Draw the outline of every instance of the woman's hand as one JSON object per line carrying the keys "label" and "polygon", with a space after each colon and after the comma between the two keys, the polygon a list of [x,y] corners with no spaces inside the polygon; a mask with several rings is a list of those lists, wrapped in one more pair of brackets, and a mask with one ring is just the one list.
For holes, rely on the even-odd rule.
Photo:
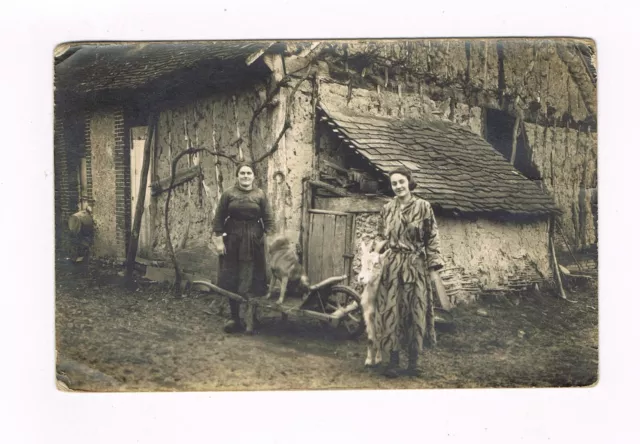
{"label": "woman's hand", "polygon": [[212,236],[212,242],[214,246],[214,250],[218,255],[222,255],[226,254],[226,250],[223,239],[223,236],[219,236],[214,233]]}
{"label": "woman's hand", "polygon": [[265,232],[263,238],[264,236],[264,242],[265,250],[268,254],[269,249],[271,245],[277,237],[276,234],[271,232],[267,233]]}

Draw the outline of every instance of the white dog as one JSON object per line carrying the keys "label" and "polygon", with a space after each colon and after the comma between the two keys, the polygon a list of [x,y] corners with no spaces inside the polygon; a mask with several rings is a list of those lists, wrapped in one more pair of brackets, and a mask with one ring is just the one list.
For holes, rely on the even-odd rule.
{"label": "white dog", "polygon": [[365,286],[361,296],[361,304],[366,327],[368,341],[367,356],[365,363],[365,367],[377,366],[382,360],[382,356],[375,328],[375,317],[376,313],[375,308],[379,283],[381,278],[381,264],[383,259],[387,254],[389,250],[382,254],[379,253],[384,244],[383,242],[379,243],[373,249],[374,241],[368,244],[363,241],[361,244],[361,269],[357,277],[357,281]]}

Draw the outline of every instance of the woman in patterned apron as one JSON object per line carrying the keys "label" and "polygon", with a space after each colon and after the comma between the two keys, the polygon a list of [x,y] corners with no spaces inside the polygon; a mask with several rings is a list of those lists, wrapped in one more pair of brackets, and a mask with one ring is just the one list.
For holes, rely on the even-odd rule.
{"label": "woman in patterned apron", "polygon": [[377,234],[386,242],[384,248],[390,250],[383,260],[382,264],[381,279],[377,294],[375,324],[381,349],[389,354],[390,359],[384,373],[388,377],[399,377],[399,352],[402,345],[408,349],[408,360],[407,375],[419,376],[418,357],[421,352],[425,335],[429,345],[434,346],[436,342],[433,298],[430,282],[437,270],[443,267],[438,229],[431,206],[427,201],[412,195],[416,185],[409,170],[403,168],[392,171],[389,176],[391,187],[396,197],[382,208]]}
{"label": "woman in patterned apron", "polygon": [[[236,169],[237,184],[222,193],[214,216],[213,225],[214,244],[218,245],[219,262],[218,285],[224,289],[246,297],[253,297],[265,294],[267,289],[265,248],[264,236],[271,234],[274,228],[274,220],[270,204],[264,191],[253,186],[255,175],[251,165],[242,163]],[[229,299],[231,318],[224,326],[224,331],[230,333],[242,331],[246,328],[239,315],[239,302]],[[249,314],[255,317],[255,311]],[[219,242],[222,235],[223,242]]]}

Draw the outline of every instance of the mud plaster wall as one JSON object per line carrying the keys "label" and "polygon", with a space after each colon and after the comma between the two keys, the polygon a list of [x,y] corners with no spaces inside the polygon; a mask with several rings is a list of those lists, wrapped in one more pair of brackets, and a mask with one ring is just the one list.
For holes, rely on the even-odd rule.
{"label": "mud plaster wall", "polygon": [[[548,223],[544,221],[524,224],[499,222],[482,219],[475,221],[443,217],[438,219],[438,223],[441,240],[441,249],[445,262],[445,268],[440,271],[449,297],[453,304],[472,302],[482,290],[514,288],[549,279],[551,275],[548,254]],[[361,213],[356,216],[355,249],[355,257],[353,263],[352,282],[354,282],[361,265],[360,243],[364,240],[368,242],[375,236],[378,222],[378,213]]]}
{"label": "mud plaster wall", "polygon": [[[560,229],[572,244],[572,248],[584,248],[596,242],[596,230],[594,218],[594,209],[591,203],[597,192],[597,134],[559,127],[545,127],[525,123],[526,134],[532,148],[532,160],[540,172],[543,182],[554,197],[556,202],[563,212],[560,218]],[[559,235],[554,243],[563,251],[567,247]]]}
{"label": "mud plaster wall", "polygon": [[480,290],[515,287],[532,282],[549,279],[551,275],[548,252],[548,223],[544,221],[526,223],[502,222],[483,219],[468,221],[463,219],[441,218],[439,225],[441,238],[442,252],[445,257],[446,269],[441,273],[450,294],[455,300],[471,300]]}
{"label": "mud plaster wall", "polygon": [[478,107],[471,107],[463,103],[452,103],[450,98],[440,102],[432,100],[425,94],[382,90],[378,91],[353,87],[350,100],[348,100],[349,95],[348,86],[331,82],[323,82],[320,86],[320,100],[330,106],[344,107],[359,113],[381,116],[449,120],[469,128],[476,134],[482,135],[482,110]]}
{"label": "mud plaster wall", "polygon": [[[253,107],[258,100],[256,92],[248,90],[229,94],[218,94],[174,108],[162,111],[158,117],[157,140],[154,155],[153,181],[169,178],[172,159],[191,145],[195,147],[204,147],[233,156],[241,151],[245,160],[249,160],[247,130]],[[213,217],[221,192],[234,185],[235,167],[229,159],[218,158],[218,164],[210,153],[202,152],[193,156],[184,156],[177,165],[177,171],[198,165],[202,167],[202,178],[197,177],[173,189],[169,209],[169,221],[172,244],[181,266],[190,271],[214,273],[217,268],[217,258],[208,248],[210,241]],[[165,207],[167,195],[166,191],[155,197],[155,204],[150,206],[152,225],[151,251],[154,258],[168,259],[165,228]],[[258,124],[254,136],[254,146],[262,146],[262,125]],[[264,182],[264,173],[258,169],[256,184]],[[240,137],[244,139],[243,144],[231,146]],[[203,263],[196,264],[198,256]]]}
{"label": "mud plaster wall", "polygon": [[[563,214],[561,218],[561,226],[573,248],[583,248],[594,243],[596,239],[596,231],[591,202],[597,190],[597,134],[568,128],[550,127],[525,123],[527,140],[531,149],[533,165],[537,168],[547,189],[552,193]],[[330,105],[345,107],[361,113],[385,116],[439,119],[452,121],[468,127],[477,134],[482,135],[483,119],[481,109],[457,102],[452,110],[450,99],[438,102],[432,100],[424,94],[409,94],[385,91],[380,92],[363,89],[353,89],[351,100],[347,102],[348,90],[346,86],[334,83],[323,83],[320,92],[321,101]],[[344,160],[328,132],[324,130],[321,134],[319,146],[321,158],[328,158],[342,166],[346,166]],[[567,247],[561,237],[557,235],[556,247],[563,250]]]}
{"label": "mud plaster wall", "polygon": [[[257,84],[248,88],[224,94],[216,94],[177,108],[165,110],[160,114],[158,124],[158,142],[155,154],[154,180],[170,177],[170,160],[187,147],[188,142],[185,138],[185,128],[193,146],[212,147],[215,143],[216,150],[235,156],[241,149],[245,160],[249,160],[248,141],[248,129],[253,112],[266,97],[266,84]],[[280,160],[275,166],[265,159],[256,169],[256,185],[267,192],[275,213],[278,230],[297,238],[300,228],[302,197],[302,178],[310,174],[313,155],[312,146],[312,123],[310,85],[304,83],[290,103],[290,115],[292,126],[285,135],[278,149]],[[194,179],[173,190],[169,211],[172,241],[178,255],[200,257],[189,253],[198,250],[207,264],[206,269],[217,269],[217,258],[210,253],[207,247],[211,236],[212,221],[220,193],[235,183],[235,168],[230,160],[219,158],[217,169],[213,156],[208,153],[201,153],[197,156],[183,157],[178,165],[178,170],[198,164],[202,166],[203,180]],[[254,158],[258,157],[271,147],[281,129],[276,126],[278,106],[262,113],[256,122],[253,136]],[[156,197],[152,243],[153,256],[167,259],[164,212],[167,192]],[[229,146],[241,136],[243,143],[238,146]],[[191,268],[198,268],[198,264],[191,264]]]}
{"label": "mud plaster wall", "polygon": [[571,40],[531,39],[432,39],[419,41],[347,42],[349,56],[357,57],[372,51],[389,63],[370,64],[366,72],[354,72],[353,74],[372,79],[383,89],[397,91],[399,86],[406,91],[428,90],[435,98],[454,97],[457,102],[500,108],[499,97],[519,98],[519,106],[527,109],[532,105],[539,107],[542,115],[550,115],[557,119],[569,112],[576,121],[582,121],[595,112],[596,100],[595,87],[590,80]]}
{"label": "mud plaster wall", "polygon": [[[442,240],[442,250],[445,257],[446,267],[441,274],[453,303],[472,301],[482,289],[503,288],[540,280],[549,276],[548,248],[548,223],[542,222],[525,224],[507,223],[480,219],[476,222],[463,219],[444,218],[438,221]],[[449,120],[469,128],[477,134],[482,135],[482,113],[479,107],[470,107],[463,103],[454,103],[453,108],[450,100],[436,102],[424,94],[408,94],[385,91],[374,91],[353,88],[348,102],[348,88],[343,85],[328,82],[321,85],[320,99],[330,106],[347,107],[356,112],[384,116]],[[378,214],[359,214],[356,219],[355,252],[352,283],[360,268],[360,242],[362,238],[369,239],[375,233]],[[342,166],[346,166],[344,153],[337,149],[335,141],[327,131],[320,131],[319,146],[321,158],[326,158]]]}
{"label": "mud plaster wall", "polygon": [[114,155],[115,149],[115,117],[112,111],[94,111],[90,117],[90,129],[93,194],[95,200],[93,204],[93,213],[95,229],[94,252],[96,256],[109,256],[114,257],[118,255],[116,235],[116,188],[115,159]]}
{"label": "mud plaster wall", "polygon": [[[539,103],[541,115],[546,115],[550,111],[547,107],[553,107],[556,118],[560,118],[566,112],[570,112],[576,121],[583,121],[590,114],[579,88],[571,74],[566,62],[559,54],[559,50],[574,52],[570,44],[538,39],[530,40],[502,40],[503,62],[504,94],[519,97],[524,107],[528,106],[532,103]],[[499,73],[498,40],[479,40],[470,42],[470,55],[468,62],[471,83],[490,91],[499,90]],[[595,88],[589,84],[585,91],[590,107],[595,105]],[[458,48],[457,60],[466,60],[462,49]],[[577,59],[575,62],[579,71],[585,70]],[[485,68],[485,48],[487,56]],[[466,69],[466,64],[458,68]]]}
{"label": "mud plaster wall", "polygon": [[[283,95],[287,96],[280,101],[289,107],[289,116],[292,126],[286,133],[269,165],[270,195],[276,216],[277,232],[285,234],[293,240],[298,241],[300,237],[303,203],[303,179],[311,177],[313,164],[314,152],[313,132],[314,112],[312,105],[312,88],[310,82],[305,81],[293,97],[288,99],[289,89],[283,89]],[[279,118],[274,118],[273,133],[269,146],[274,141],[281,128],[282,113]],[[280,112],[285,113],[283,108]]]}

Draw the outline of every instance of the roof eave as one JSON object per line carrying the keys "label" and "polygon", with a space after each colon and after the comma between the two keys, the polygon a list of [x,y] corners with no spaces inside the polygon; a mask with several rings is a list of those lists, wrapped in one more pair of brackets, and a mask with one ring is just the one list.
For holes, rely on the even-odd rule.
{"label": "roof eave", "polygon": [[[92,66],[80,66],[72,68],[68,63],[84,50],[91,50],[95,48],[81,46],[67,59],[55,65],[54,85],[57,97],[69,99],[75,101],[84,101],[93,102],[102,100],[113,101],[110,96],[116,97],[120,96],[127,97],[142,91],[163,90],[168,83],[176,90],[184,89],[193,90],[195,85],[202,85],[208,88],[219,86],[229,87],[240,83],[250,77],[265,77],[270,73],[261,56],[265,51],[272,52],[276,50],[272,43],[264,42],[263,48],[248,54],[226,59],[214,56],[207,58],[204,54],[201,59],[195,58],[195,63],[180,65],[169,71],[157,73],[152,72],[136,84],[132,85],[114,85],[94,84],[96,68]],[[78,79],[88,78],[86,86],[78,86]],[[115,73],[110,73],[114,80],[118,79],[120,75],[117,68]],[[217,73],[224,73],[229,75],[222,76],[219,82],[215,77]],[[127,62],[121,62],[128,68]],[[186,77],[189,81],[180,81]],[[109,64],[105,59],[104,64]]]}

